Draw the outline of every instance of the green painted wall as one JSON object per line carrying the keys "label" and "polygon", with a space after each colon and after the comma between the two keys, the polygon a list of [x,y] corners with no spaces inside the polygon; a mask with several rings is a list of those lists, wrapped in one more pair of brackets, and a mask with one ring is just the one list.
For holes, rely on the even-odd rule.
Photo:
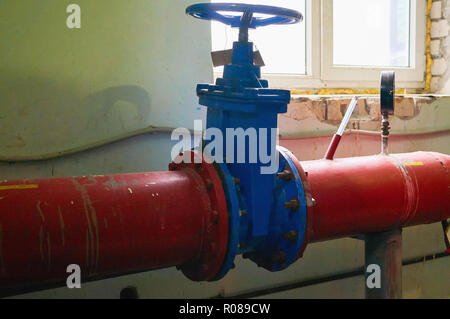
{"label": "green painted wall", "polygon": [[[195,88],[197,82],[212,82],[212,72],[210,58],[210,28],[207,22],[196,20],[185,15],[185,9],[193,0],[46,0],[1,0],[0,5],[0,159],[23,158],[55,153],[97,143],[155,125],[160,126],[192,128],[194,119],[204,118],[205,112],[197,107]],[[66,7],[73,2],[81,6],[81,29],[69,29],[66,25]]]}

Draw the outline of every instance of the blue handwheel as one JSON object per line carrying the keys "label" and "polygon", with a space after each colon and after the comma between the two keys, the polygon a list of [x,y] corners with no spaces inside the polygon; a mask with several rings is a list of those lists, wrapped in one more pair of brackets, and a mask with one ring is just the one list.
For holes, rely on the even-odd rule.
{"label": "blue handwheel", "polygon": [[[303,21],[303,15],[299,12],[294,10],[272,6],[243,4],[239,3],[202,3],[189,6],[186,10],[186,13],[196,18],[207,20],[216,20],[232,27],[247,28],[254,28],[276,24],[277,25],[294,24]],[[223,12],[242,13],[242,15],[226,15],[221,13]],[[263,14],[269,17],[253,17],[253,14]]]}

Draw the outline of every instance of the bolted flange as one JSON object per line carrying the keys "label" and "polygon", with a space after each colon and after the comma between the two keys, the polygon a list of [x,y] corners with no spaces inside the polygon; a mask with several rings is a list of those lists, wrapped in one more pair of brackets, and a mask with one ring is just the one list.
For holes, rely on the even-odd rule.
{"label": "bolted flange", "polygon": [[180,155],[176,161],[180,164],[172,163],[168,166],[171,171],[182,170],[186,172],[194,178],[201,181],[204,188],[204,196],[202,200],[206,212],[210,212],[204,216],[205,224],[203,243],[199,256],[194,260],[178,267],[190,279],[194,281],[206,281],[214,279],[220,271],[227,251],[229,224],[227,208],[227,204],[221,180],[213,164],[209,164],[199,153],[193,151],[189,151]]}

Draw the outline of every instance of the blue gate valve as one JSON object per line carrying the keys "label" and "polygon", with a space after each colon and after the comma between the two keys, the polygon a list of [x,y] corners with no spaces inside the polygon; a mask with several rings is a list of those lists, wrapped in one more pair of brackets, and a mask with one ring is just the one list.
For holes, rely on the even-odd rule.
{"label": "blue gate valve", "polygon": [[[303,20],[302,14],[293,10],[270,6],[220,3],[194,4],[186,9],[186,13],[196,18],[208,20],[215,20],[239,29],[239,40],[233,43],[232,58],[231,64],[224,66],[223,77],[217,79],[215,85],[199,84],[196,89],[200,104],[208,107],[207,120],[207,128],[219,129],[225,137],[222,152],[225,160],[216,165],[222,179],[227,199],[229,214],[229,238],[228,249],[223,266],[215,280],[223,278],[234,265],[236,255],[242,254],[244,258],[248,258],[259,266],[271,271],[280,271],[288,267],[297,260],[306,244],[307,201],[300,173],[294,164],[288,151],[276,146],[276,134],[278,114],[287,112],[287,106],[290,102],[290,90],[268,89],[268,81],[261,79],[261,70],[259,66],[254,65],[253,43],[248,41],[248,33],[250,29],[276,24],[280,25],[297,23]],[[246,133],[245,161],[236,161],[238,146],[236,135],[228,134],[239,131]],[[267,158],[262,160],[261,153],[276,161],[275,169],[269,171]],[[257,141],[252,141],[251,131],[256,132]],[[256,159],[250,152],[251,145],[257,153]],[[214,141],[209,140],[203,142],[203,148]]]}

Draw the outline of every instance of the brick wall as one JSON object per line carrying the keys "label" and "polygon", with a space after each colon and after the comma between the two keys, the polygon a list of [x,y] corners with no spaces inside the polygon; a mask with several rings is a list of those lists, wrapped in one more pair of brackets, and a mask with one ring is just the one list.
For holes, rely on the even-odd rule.
{"label": "brick wall", "polygon": [[450,11],[450,0],[436,0],[432,2],[431,17],[432,21],[431,28],[431,52],[434,62],[431,70],[432,76],[431,88],[432,92],[439,92],[445,94],[450,94],[450,71],[448,62],[450,58],[450,38],[449,33]]}

